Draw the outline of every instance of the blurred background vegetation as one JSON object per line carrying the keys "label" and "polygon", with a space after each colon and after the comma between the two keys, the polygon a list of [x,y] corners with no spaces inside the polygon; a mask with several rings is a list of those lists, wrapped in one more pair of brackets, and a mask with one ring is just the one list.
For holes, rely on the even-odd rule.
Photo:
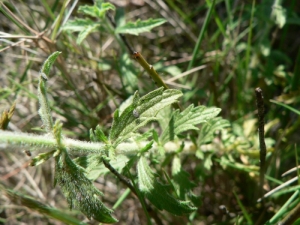
{"label": "blurred background vegetation", "polygon": [[[266,199],[264,205],[258,202],[258,176],[253,172],[259,165],[255,88],[260,87],[263,92],[266,111],[265,118],[266,140],[268,148],[267,161],[268,165],[264,191],[269,191],[286,181],[290,180],[291,176],[281,177],[282,173],[297,166],[297,154],[299,150],[300,114],[269,100],[285,104],[296,110],[300,107],[300,47],[300,2],[296,0],[285,1],[275,0],[220,0],[216,2],[199,48],[194,50],[208,10],[213,0],[190,1],[186,0],[115,0],[110,2],[116,6],[116,10],[110,12],[116,23],[121,24],[139,19],[164,18],[168,22],[139,36],[125,35],[133,49],[142,53],[149,63],[153,65],[167,84],[172,88],[180,89],[184,94],[180,103],[183,108],[191,104],[218,107],[222,109],[221,116],[231,122],[230,134],[235,140],[223,143],[226,137],[218,137],[220,147],[203,153],[203,157],[191,155],[185,159],[183,167],[190,173],[190,177],[197,185],[197,192],[201,197],[198,211],[189,217],[183,218],[162,213],[162,224],[219,224],[263,224],[270,219],[299,187],[296,183],[286,187],[280,192]],[[16,101],[16,109],[8,130],[42,134],[40,129],[41,123],[38,114],[37,88],[39,71],[45,59],[55,51],[62,51],[48,80],[53,116],[63,121],[65,136],[83,140],[89,140],[89,129],[99,125],[106,133],[110,127],[114,110],[137,89],[142,96],[157,87],[137,63],[133,61],[124,44],[107,18],[102,19],[100,28],[89,35],[79,46],[76,42],[78,33],[62,29],[68,20],[84,16],[77,11],[80,5],[93,5],[93,1],[40,1],[0,1],[0,70],[0,111],[7,109]],[[54,163],[50,161],[39,167],[31,168],[27,166],[30,159],[26,154],[15,151],[0,151],[0,182],[33,197],[44,203],[63,210],[88,223],[81,214],[75,211],[69,212],[67,204],[59,189],[53,186]],[[9,201],[6,197],[0,195],[0,224],[58,224],[62,223]],[[138,201],[131,195],[115,212],[120,224],[145,224],[145,217]],[[125,188],[110,174],[98,179],[95,184],[105,195],[103,201],[111,207]],[[191,68],[188,64],[194,56],[195,60]],[[292,209],[288,207],[286,213]]]}

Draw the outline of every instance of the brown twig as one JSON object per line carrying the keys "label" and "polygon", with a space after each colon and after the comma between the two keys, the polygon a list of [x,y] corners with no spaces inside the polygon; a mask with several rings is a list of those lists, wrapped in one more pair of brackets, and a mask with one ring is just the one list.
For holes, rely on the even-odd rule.
{"label": "brown twig", "polygon": [[256,101],[258,112],[258,130],[259,134],[260,152],[260,194],[263,194],[263,188],[265,169],[266,149],[264,134],[264,105],[262,91],[260,88],[256,88],[255,91],[256,97]]}
{"label": "brown twig", "polygon": [[[134,195],[138,197],[138,195],[134,187],[131,183],[129,179],[126,177],[122,175],[117,171],[113,168],[107,160],[104,159],[102,160],[106,168],[112,172],[121,182],[131,190]],[[146,202],[145,201],[146,208],[149,214],[155,220],[156,224],[160,225],[164,225],[163,224],[161,220],[158,216],[156,212],[152,209],[152,207],[146,204]]]}
{"label": "brown twig", "polygon": [[40,32],[39,32],[33,29],[29,26],[22,20],[18,17],[12,12],[10,11],[8,7],[6,7],[4,3],[0,2],[2,8],[3,6],[3,10],[4,8],[8,14],[18,22],[29,31],[33,34],[37,35],[36,36],[36,39],[42,38],[45,41],[51,43],[53,43],[50,39],[44,36],[43,36],[45,32],[46,31]]}
{"label": "brown twig", "polygon": [[117,171],[113,168],[107,160],[104,159],[102,160],[106,168],[112,172],[122,183],[126,186],[137,196],[137,194],[134,188],[129,179],[122,175]]}

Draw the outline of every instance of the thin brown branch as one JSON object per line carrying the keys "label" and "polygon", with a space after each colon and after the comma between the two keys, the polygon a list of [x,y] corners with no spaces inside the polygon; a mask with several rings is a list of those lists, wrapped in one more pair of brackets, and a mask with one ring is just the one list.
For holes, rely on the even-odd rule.
{"label": "thin brown branch", "polygon": [[1,49],[0,48],[0,53],[10,48],[18,45],[21,44],[27,40],[22,39],[24,40],[21,40],[15,43],[8,45],[8,46]]}
{"label": "thin brown branch", "polygon": [[[134,195],[138,197],[137,191],[136,193],[134,186],[131,183],[129,179],[122,175],[111,166],[109,162],[104,159],[103,158],[103,162],[106,168],[112,172],[121,182],[131,190]],[[155,210],[151,209],[153,208],[145,202],[146,208],[149,214],[155,220],[156,224],[160,225],[164,225],[163,224],[161,220],[158,216]]]}
{"label": "thin brown branch", "polygon": [[47,42],[52,43],[52,41],[48,38],[44,36],[43,36],[45,32],[46,31],[39,32],[33,29],[22,21],[19,17],[18,17],[6,7],[4,3],[0,2],[1,6],[1,8],[2,6],[4,10],[5,9],[8,14],[24,27],[33,34],[35,34],[37,39],[43,38],[42,39]]}
{"label": "thin brown branch", "polygon": [[266,149],[264,133],[264,106],[262,90],[260,88],[256,88],[255,91],[256,97],[256,101],[258,113],[258,130],[259,134],[260,152],[260,192],[261,190],[260,194],[264,194],[263,193],[264,176],[266,168],[265,167],[266,153]]}
{"label": "thin brown branch", "polygon": [[109,162],[104,159],[102,160],[106,168],[112,172],[122,183],[126,186],[137,196],[137,194],[134,188],[129,179],[128,179],[124,176],[119,173],[111,166]]}

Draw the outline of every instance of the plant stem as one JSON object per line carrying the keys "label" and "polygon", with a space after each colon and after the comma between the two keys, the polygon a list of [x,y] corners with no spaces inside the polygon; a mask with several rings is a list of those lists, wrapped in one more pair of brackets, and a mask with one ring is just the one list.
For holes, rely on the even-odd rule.
{"label": "plant stem", "polygon": [[113,168],[107,160],[103,159],[103,163],[107,169],[111,171],[122,183],[126,186],[137,196],[137,194],[132,184],[131,184],[129,179],[128,179],[124,176],[119,173]]}
{"label": "plant stem", "polygon": [[265,165],[266,151],[266,147],[264,137],[264,107],[262,91],[260,88],[256,88],[255,90],[257,103],[258,115],[258,130],[259,134],[260,152],[260,194],[264,193],[263,192],[264,175],[265,171]]}
{"label": "plant stem", "polygon": [[[130,45],[127,39],[123,34],[119,34],[119,35],[127,48],[127,49],[136,61],[146,70],[149,75],[153,80],[157,86],[158,87],[164,87],[165,89],[169,89],[169,88],[165,83],[158,73],[156,71],[152,65],[148,64],[148,63],[140,53],[136,51],[134,51],[133,47]],[[116,25],[114,21],[110,15],[108,14],[107,13],[107,17],[110,22],[115,29],[116,27]],[[171,105],[176,109],[181,109],[180,105],[177,103],[175,103]]]}
{"label": "plant stem", "polygon": [[[52,150],[58,148],[57,143],[53,136],[47,135],[36,135],[25,133],[17,133],[9,131],[4,131],[0,130],[0,150],[6,150],[10,146],[19,146],[26,147],[30,148],[32,152],[37,151],[41,149],[46,150]],[[76,140],[68,138],[63,138],[62,141],[64,145],[68,150],[69,153],[79,155],[86,155],[96,153],[102,154],[106,151],[107,145],[102,143],[96,142],[88,142]],[[138,142],[140,143],[132,142],[120,143],[115,150],[116,150],[116,154],[129,155],[136,155],[137,151],[138,153],[142,147],[146,146],[150,142],[146,141],[144,142]],[[169,153],[178,151],[181,143],[169,142],[164,145],[164,149]],[[196,146],[191,142],[186,141],[184,146],[183,153],[190,154],[195,154]],[[209,145],[202,145],[201,149],[205,150],[206,148],[210,148]],[[157,149],[157,145],[153,144],[152,149]]]}

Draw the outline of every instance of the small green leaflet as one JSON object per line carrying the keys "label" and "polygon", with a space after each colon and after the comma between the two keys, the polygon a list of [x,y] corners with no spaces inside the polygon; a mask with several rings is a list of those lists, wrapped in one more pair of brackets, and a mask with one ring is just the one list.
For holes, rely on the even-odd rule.
{"label": "small green leaflet", "polygon": [[97,125],[95,130],[93,131],[94,130],[90,129],[90,140],[94,142],[102,142],[106,143],[108,142],[108,138],[105,135],[101,129],[99,125]]}
{"label": "small green leaflet", "polygon": [[98,31],[97,28],[98,30],[99,25],[95,24],[94,25],[85,27],[81,32],[79,32],[76,42],[79,46],[85,38],[91,33]]}
{"label": "small green leaflet", "polygon": [[50,70],[56,59],[59,55],[60,53],[61,55],[61,52],[57,51],[53,53],[47,58],[47,59],[44,63],[41,69],[40,73],[44,73],[47,77],[49,74]]}
{"label": "small green leaflet", "polygon": [[97,1],[96,0],[95,5],[91,6],[86,5],[82,6],[80,6],[78,11],[84,14],[94,17],[99,18],[103,18],[108,10],[115,10],[115,6],[110,3],[102,3],[102,1]]}
{"label": "small green leaflet", "polygon": [[49,74],[51,68],[57,58],[61,52],[56,51],[50,55],[44,63],[41,69],[40,73],[38,91],[39,104],[40,104],[39,114],[43,122],[44,127],[45,125],[45,130],[48,132],[52,132],[53,124],[53,120],[51,115],[51,111],[49,101],[47,95],[47,77]]}
{"label": "small green leaflet", "polygon": [[[85,38],[90,34],[94,32],[98,32],[102,29],[103,31],[104,29],[101,24],[102,20],[101,22],[96,22],[88,18],[83,19],[77,18],[75,19],[67,22],[65,26],[64,25],[63,30],[68,30],[72,32],[79,32],[76,42],[79,46]],[[103,20],[107,11],[110,10],[115,10],[115,6],[109,3],[104,3],[102,2],[103,1],[97,0],[93,6],[80,6],[78,11],[86,15],[98,18],[98,19]]]}
{"label": "small green leaflet", "polygon": [[67,30],[73,32],[80,32],[84,30],[88,27],[96,27],[100,25],[96,23],[90,19],[84,19],[76,18],[73,20],[71,20],[66,23],[63,27],[63,30]]}
{"label": "small green leaflet", "polygon": [[175,136],[185,131],[192,130],[200,130],[195,126],[201,123],[207,122],[209,120],[215,117],[220,113],[221,109],[217,108],[208,108],[204,106],[199,106],[195,107],[191,105],[183,111],[179,113],[179,110],[176,110],[173,114],[170,120],[169,124],[163,132],[161,136],[161,143],[165,143],[170,140],[173,140]]}
{"label": "small green leaflet", "polygon": [[49,159],[54,156],[57,151],[55,150],[50,151],[45,153],[41,153],[39,154],[35,157],[34,157],[30,163],[30,166],[36,166],[41,164],[45,162]]}
{"label": "small green leaflet", "polygon": [[140,191],[148,198],[150,202],[160,210],[165,210],[171,213],[179,216],[193,212],[197,209],[188,201],[182,201],[175,198],[168,192],[168,186],[170,185],[165,185],[157,181],[155,176],[151,169],[148,165],[146,159],[142,156],[139,160],[137,165],[138,173],[138,183]]}
{"label": "small green leaflet", "polygon": [[100,23],[96,23],[93,21],[89,19],[80,19],[76,18],[75,20],[69,21],[66,24],[63,28],[63,30],[68,30],[72,32],[79,32],[76,42],[79,46],[82,42],[90,33],[97,32],[102,28]]}
{"label": "small green leaflet", "polygon": [[130,58],[129,54],[125,53],[121,55],[120,56],[118,62],[118,70],[120,70],[121,74],[124,74],[121,77],[123,85],[124,85],[127,91],[127,92],[132,93],[137,89],[137,82],[138,80],[136,75],[137,73],[136,68],[134,67],[132,59]]}
{"label": "small green leaflet", "polygon": [[197,143],[198,145],[199,146],[203,144],[205,144],[212,141],[214,137],[214,132],[221,129],[225,127],[229,127],[230,125],[229,121],[221,118],[222,117],[217,117],[210,120],[202,126]]}
{"label": "small green leaflet", "polygon": [[122,26],[117,27],[115,32],[118,33],[123,33],[127,34],[138,35],[141,33],[146,32],[150,32],[151,30],[152,29],[163,24],[163,23],[167,22],[166,20],[161,18],[157,19],[155,19],[149,18],[151,19],[140,21],[142,20],[138,20],[134,22],[129,22]]}

